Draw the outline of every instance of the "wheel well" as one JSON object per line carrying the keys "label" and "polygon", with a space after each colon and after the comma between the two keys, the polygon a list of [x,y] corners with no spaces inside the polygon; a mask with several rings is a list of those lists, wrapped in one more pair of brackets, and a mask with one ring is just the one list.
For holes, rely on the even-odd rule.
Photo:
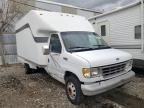
{"label": "wheel well", "polygon": [[64,78],[66,81],[66,78],[70,76],[75,76],[79,81],[79,78],[73,73],[69,71],[66,71],[65,74]]}

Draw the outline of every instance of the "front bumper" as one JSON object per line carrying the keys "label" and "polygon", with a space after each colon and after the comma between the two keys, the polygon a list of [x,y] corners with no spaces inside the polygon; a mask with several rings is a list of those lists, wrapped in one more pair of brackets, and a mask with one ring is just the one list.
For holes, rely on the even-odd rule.
{"label": "front bumper", "polygon": [[117,87],[129,82],[131,78],[135,76],[135,73],[133,71],[129,71],[129,72],[119,76],[112,79],[107,80],[105,81],[101,81],[96,83],[88,84],[89,85],[82,84],[81,87],[83,94],[89,96],[99,94],[109,90]]}

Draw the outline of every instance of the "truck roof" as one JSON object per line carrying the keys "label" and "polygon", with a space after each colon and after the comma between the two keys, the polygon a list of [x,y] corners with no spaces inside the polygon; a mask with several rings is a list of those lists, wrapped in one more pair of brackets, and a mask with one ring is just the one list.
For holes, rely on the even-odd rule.
{"label": "truck roof", "polygon": [[27,27],[29,27],[35,36],[38,33],[36,32],[43,31],[58,32],[75,31],[83,31],[94,32],[94,30],[92,26],[85,17],[80,16],[71,14],[55,12],[42,11],[36,10],[31,10],[28,14],[24,16],[21,20],[17,22],[16,27],[16,32],[20,32],[22,30]]}

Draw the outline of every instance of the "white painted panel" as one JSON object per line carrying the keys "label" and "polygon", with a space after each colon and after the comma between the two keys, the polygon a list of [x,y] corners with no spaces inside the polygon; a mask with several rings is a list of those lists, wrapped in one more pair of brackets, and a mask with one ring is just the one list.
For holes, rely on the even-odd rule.
{"label": "white painted panel", "polygon": [[34,63],[41,65],[47,65],[47,55],[43,55],[42,48],[43,45],[47,45],[47,43],[37,43],[35,42],[31,33],[30,28],[29,30],[28,28],[16,34],[17,50],[17,52],[18,56],[22,57]]}
{"label": "white painted panel", "polygon": [[109,21],[110,25],[110,39],[109,44],[114,45],[133,45],[137,44],[135,45],[141,44],[141,40],[139,40],[134,38],[134,28],[136,25],[140,25],[140,6],[138,5],[133,7],[120,11],[110,14],[100,17],[95,20],[92,20],[91,23],[95,22],[95,26],[94,27],[97,33],[98,31],[98,27],[96,27],[98,23],[102,22],[106,20]]}
{"label": "white painted panel", "polygon": [[109,30],[110,32],[109,28],[110,29],[109,25],[109,21],[105,21],[101,22],[97,24],[99,33],[100,36],[101,34],[101,26],[104,25],[105,25],[106,29],[105,28],[106,32],[106,36],[102,36],[102,37],[105,41],[110,42],[110,35]]}
{"label": "white painted panel", "polygon": [[48,11],[61,12],[61,6],[51,4],[40,2],[36,2],[36,7],[37,7],[48,10]]}
{"label": "white painted panel", "polygon": [[94,16],[94,12],[92,12],[81,10],[77,10],[77,14],[83,16],[87,18],[89,18]]}
{"label": "white painted panel", "polygon": [[[141,45],[141,39],[135,39],[134,27],[137,25],[140,25],[141,23],[140,21],[141,17],[140,12],[141,14],[140,5],[138,5],[127,9],[126,9],[119,11],[106,15],[103,16],[95,19],[91,20],[91,24],[92,23],[94,27],[96,32],[99,32],[98,25],[98,23],[108,20],[110,24],[110,34],[109,41],[105,40],[111,45]],[[141,49],[123,49],[123,50],[128,52],[132,54],[134,58],[141,59],[143,59],[144,61],[144,53],[141,52]]]}
{"label": "white painted panel", "polygon": [[140,59],[144,60],[144,52],[141,51],[141,49],[122,49],[122,50],[130,53],[134,56],[132,57],[136,59]]}

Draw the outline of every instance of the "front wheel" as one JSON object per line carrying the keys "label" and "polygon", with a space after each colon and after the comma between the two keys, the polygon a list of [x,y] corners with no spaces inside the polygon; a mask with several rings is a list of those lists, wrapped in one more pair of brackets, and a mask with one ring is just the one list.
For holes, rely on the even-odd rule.
{"label": "front wheel", "polygon": [[67,96],[68,98],[71,102],[73,104],[77,105],[81,104],[84,98],[84,96],[81,89],[81,84],[77,77],[73,76],[69,76],[71,77],[66,78],[66,88],[65,86]]}

